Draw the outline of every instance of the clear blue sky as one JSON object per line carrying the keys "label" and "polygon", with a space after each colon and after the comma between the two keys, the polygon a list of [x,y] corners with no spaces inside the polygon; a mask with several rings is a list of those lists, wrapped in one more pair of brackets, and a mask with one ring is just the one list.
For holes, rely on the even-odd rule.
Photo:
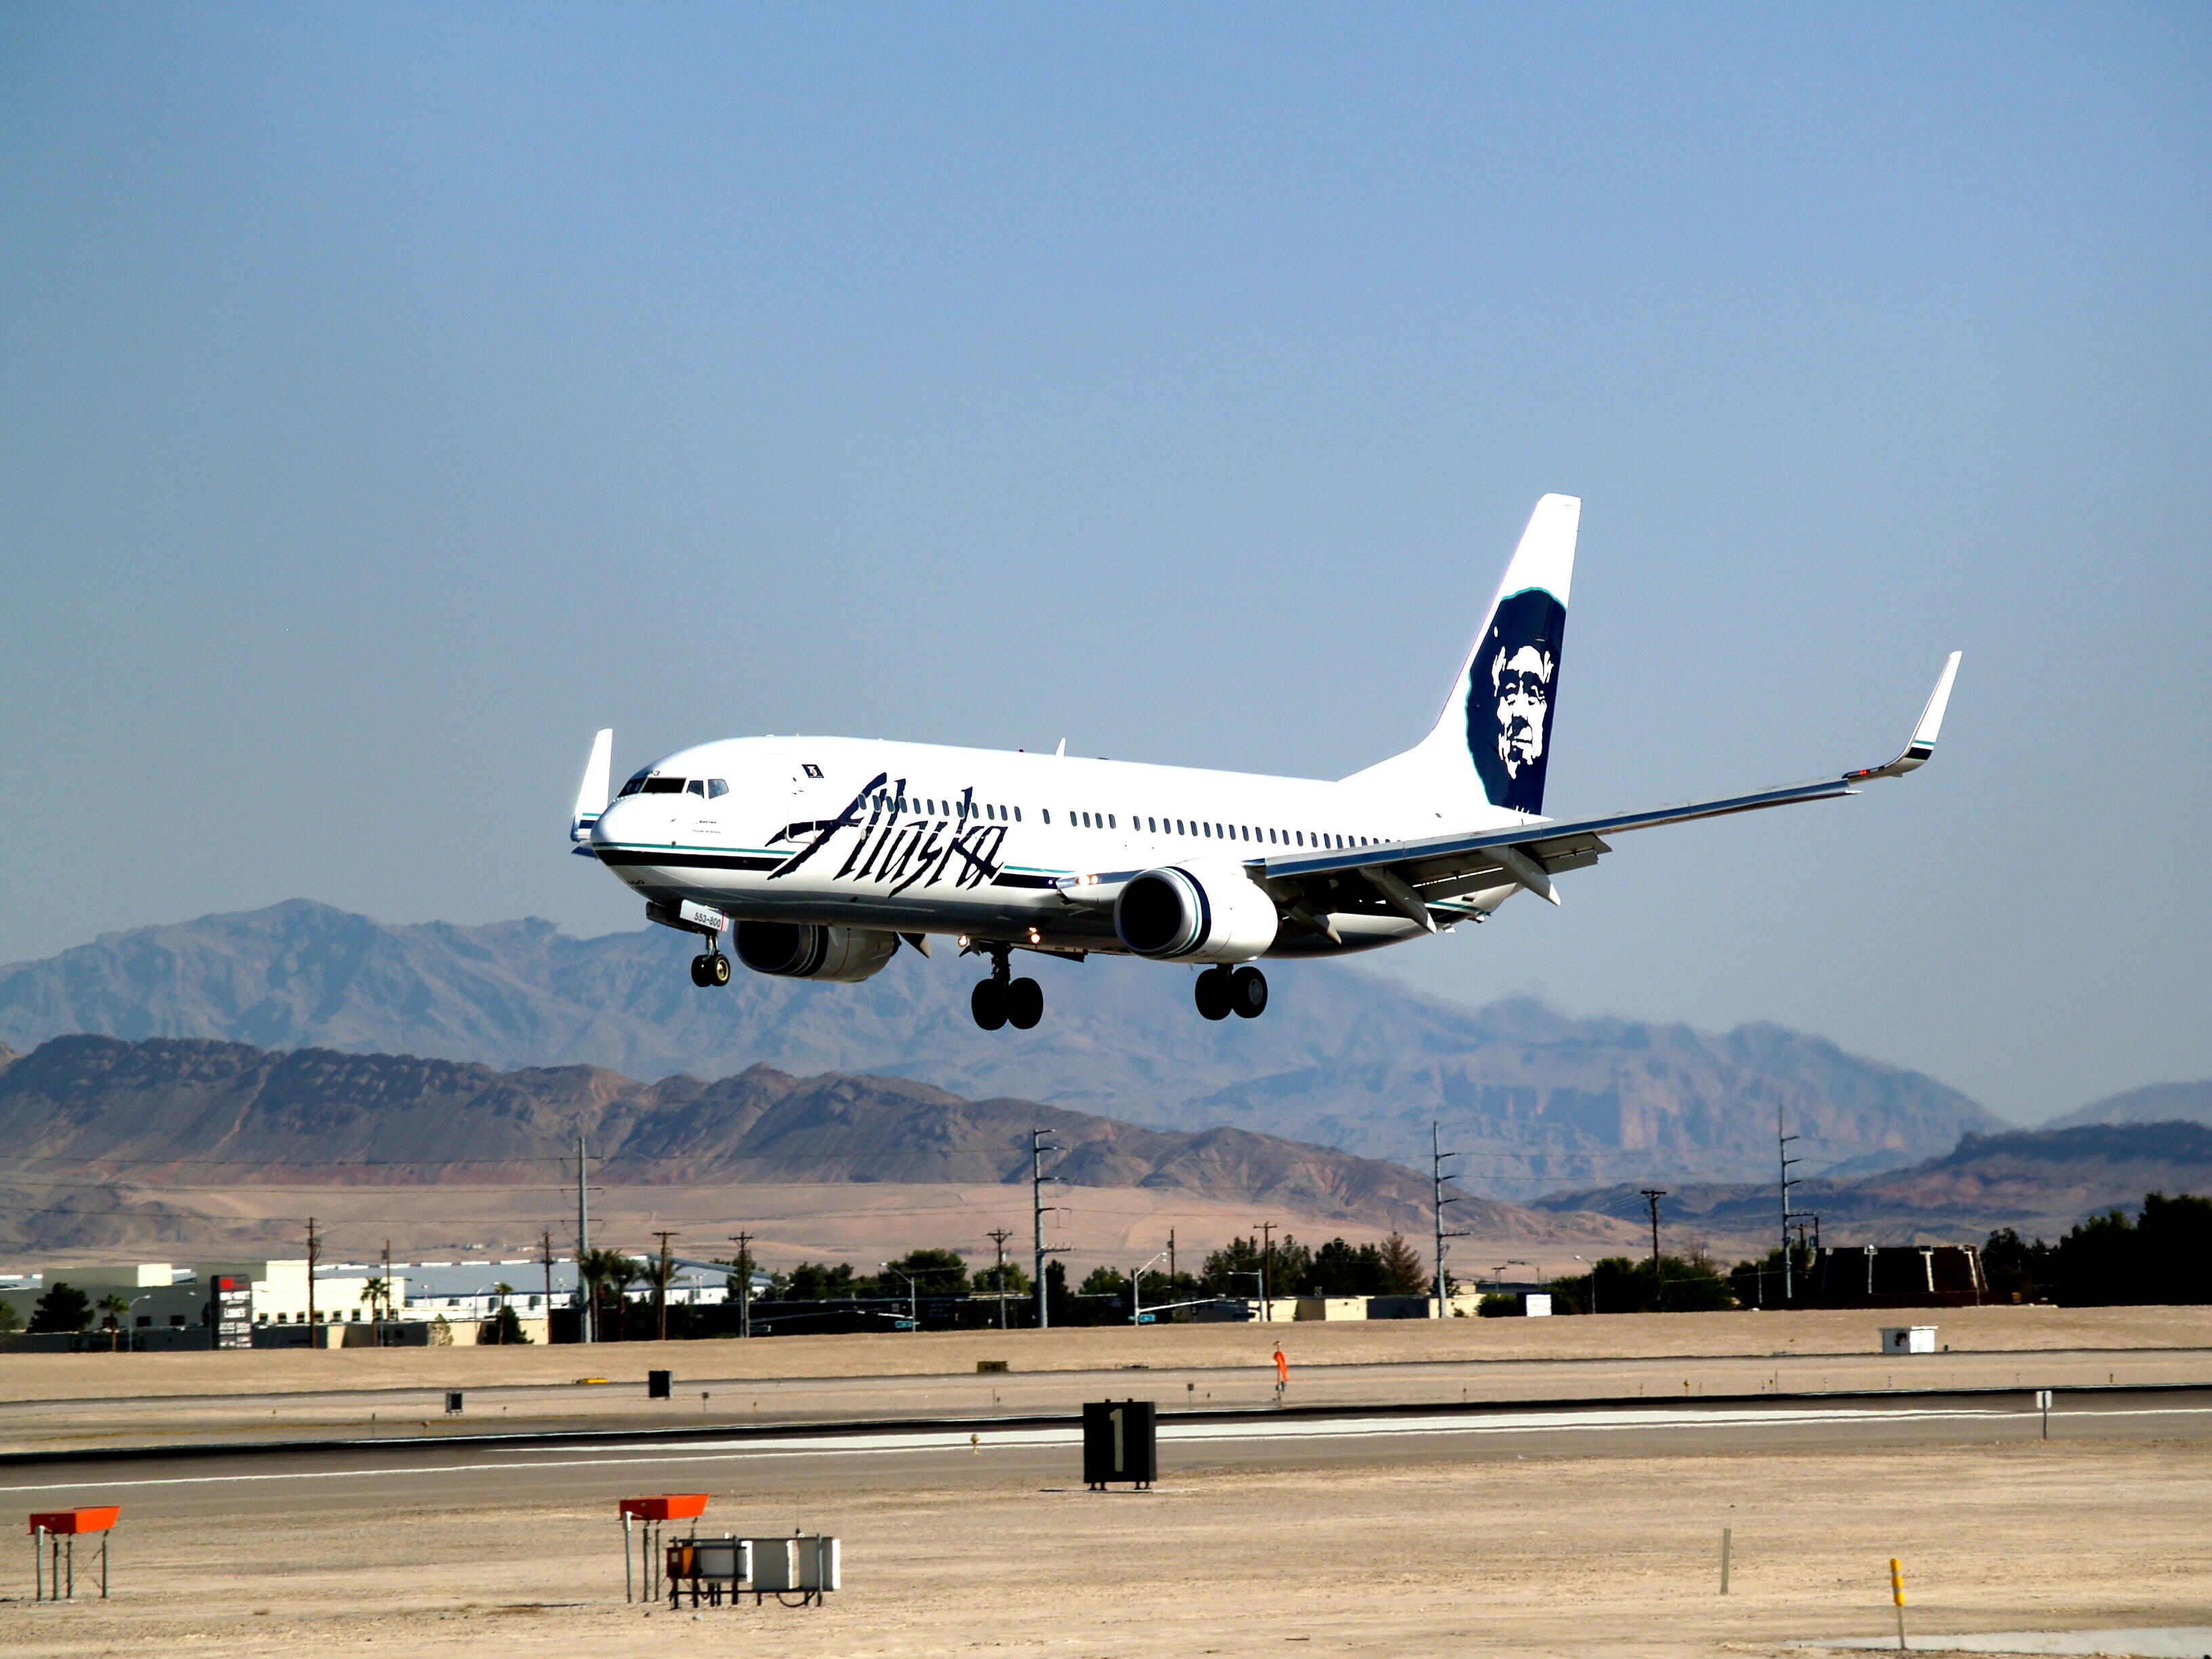
{"label": "clear blue sky", "polygon": [[548,915],[583,933],[637,925],[615,883],[565,852],[562,820],[592,728],[614,726],[620,768],[713,735],[815,729],[1340,775],[1424,730],[1528,507],[1547,489],[1587,501],[1550,783],[1555,811],[1605,811],[1882,760],[1899,742],[1947,648],[1968,656],[1937,764],[1858,800],[1638,838],[1546,906],[1370,962],[1466,1000],[1534,990],[1567,1007],[1719,1024],[1771,1017],[1930,1073],[2029,1120],[2136,1083],[2212,1073],[2209,283],[2212,12],[2201,6],[1816,8],[10,7],[0,12],[0,766],[12,805],[0,875],[0,960],[43,955],[106,930],[307,895],[396,921]]}

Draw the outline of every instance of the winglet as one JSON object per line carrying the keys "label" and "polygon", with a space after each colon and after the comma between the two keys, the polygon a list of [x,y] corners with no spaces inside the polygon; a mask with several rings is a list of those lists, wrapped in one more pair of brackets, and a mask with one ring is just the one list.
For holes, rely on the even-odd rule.
{"label": "winglet", "polygon": [[1854,782],[1877,778],[1899,776],[1922,765],[1932,756],[1963,653],[1951,653],[1904,752],[1885,766],[1844,774],[1845,781]]}
{"label": "winglet", "polygon": [[612,730],[609,728],[597,732],[572,816],[571,842],[587,842],[592,828],[608,804],[610,793]]}

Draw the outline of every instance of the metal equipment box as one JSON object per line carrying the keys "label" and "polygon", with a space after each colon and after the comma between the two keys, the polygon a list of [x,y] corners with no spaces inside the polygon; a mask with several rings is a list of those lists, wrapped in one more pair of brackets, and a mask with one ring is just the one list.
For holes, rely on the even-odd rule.
{"label": "metal equipment box", "polygon": [[1140,1486],[1149,1486],[1157,1480],[1157,1443],[1156,1406],[1152,1401],[1086,1402],[1083,1408],[1083,1477],[1086,1486],[1101,1490],[1109,1482],[1130,1481]]}

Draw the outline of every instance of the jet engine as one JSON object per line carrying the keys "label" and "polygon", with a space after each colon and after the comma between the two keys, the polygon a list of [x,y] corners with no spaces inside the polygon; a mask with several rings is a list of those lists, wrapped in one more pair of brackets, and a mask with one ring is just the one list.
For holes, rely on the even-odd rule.
{"label": "jet engine", "polygon": [[1279,921],[1275,903],[1238,866],[1167,866],[1147,870],[1127,881],[1113,907],[1116,933],[1131,951],[1144,957],[1218,963],[1243,962],[1263,954],[1276,940]]}
{"label": "jet engine", "polygon": [[848,983],[869,979],[886,964],[897,949],[898,937],[894,932],[758,921],[740,921],[733,927],[733,949],[746,968],[769,975]]}

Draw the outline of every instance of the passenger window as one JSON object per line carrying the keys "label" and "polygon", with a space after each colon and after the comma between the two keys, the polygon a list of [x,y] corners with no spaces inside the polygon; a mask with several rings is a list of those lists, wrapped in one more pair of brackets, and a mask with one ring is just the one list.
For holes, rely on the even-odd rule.
{"label": "passenger window", "polygon": [[1049,809],[1041,809],[1042,823],[1048,825],[1051,822]]}
{"label": "passenger window", "polygon": [[1108,814],[1108,827],[1111,829],[1118,827],[1115,819],[1115,815]]}
{"label": "passenger window", "polygon": [[1021,815],[1021,810],[1018,805],[1013,808],[1013,821],[1018,822],[1022,821]]}

